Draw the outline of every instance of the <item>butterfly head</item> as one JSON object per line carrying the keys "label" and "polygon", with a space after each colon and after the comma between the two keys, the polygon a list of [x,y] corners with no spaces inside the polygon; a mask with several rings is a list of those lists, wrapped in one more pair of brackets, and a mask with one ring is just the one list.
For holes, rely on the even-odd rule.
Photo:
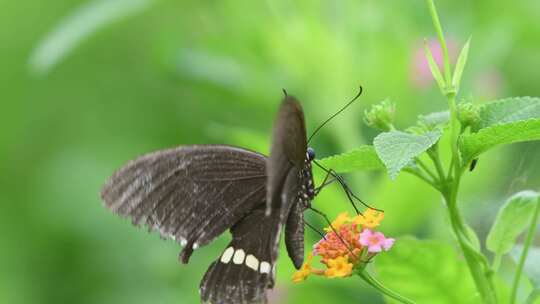
{"label": "butterfly head", "polygon": [[307,160],[310,162],[315,159],[315,150],[313,148],[309,147],[307,149]]}

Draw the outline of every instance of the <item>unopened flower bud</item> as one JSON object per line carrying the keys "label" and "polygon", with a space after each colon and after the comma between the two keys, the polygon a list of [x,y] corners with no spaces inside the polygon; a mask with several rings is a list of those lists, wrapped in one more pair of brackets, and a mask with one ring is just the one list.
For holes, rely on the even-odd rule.
{"label": "unopened flower bud", "polygon": [[391,130],[394,121],[395,113],[395,104],[388,99],[387,99],[379,103],[373,105],[370,109],[365,111],[364,116],[364,120],[366,124],[370,127],[382,130],[387,131]]}
{"label": "unopened flower bud", "polygon": [[462,103],[458,104],[458,118],[461,123],[463,127],[474,126],[479,122],[480,118],[480,114],[479,107],[471,103],[467,102],[466,103]]}

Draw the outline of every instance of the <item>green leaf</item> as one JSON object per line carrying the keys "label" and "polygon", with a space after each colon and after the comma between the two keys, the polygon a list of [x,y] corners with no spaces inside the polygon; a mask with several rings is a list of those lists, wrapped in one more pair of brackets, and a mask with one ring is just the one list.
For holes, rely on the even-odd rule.
{"label": "green leaf", "polygon": [[436,81],[443,95],[446,89],[445,81],[433,56],[428,43],[425,39],[424,44],[425,55],[427,59],[429,68],[430,68],[432,75]]}
{"label": "green leaf", "polygon": [[[535,288],[540,288],[540,247],[530,247],[528,253],[527,258],[525,261],[524,272],[530,280]],[[521,245],[517,245],[511,250],[510,255],[515,262],[518,263],[522,254],[524,246],[520,244]]]}
{"label": "green leaf", "polygon": [[377,256],[374,263],[375,275],[384,285],[409,298],[419,304],[424,303],[436,304],[451,303],[476,303],[475,290],[470,274],[462,258],[458,256],[453,246],[442,242],[432,241],[423,241],[411,238],[401,238],[396,240],[394,247],[389,251]]}
{"label": "green leaf", "polygon": [[336,172],[345,173],[355,171],[384,170],[384,166],[375,151],[373,146],[365,145],[345,153],[339,154],[324,158],[319,161],[325,167],[334,169]]}
{"label": "green leaf", "polygon": [[475,130],[477,130],[500,124],[506,124],[531,119],[540,119],[540,98],[536,97],[513,97],[511,98],[507,98],[484,104],[480,106],[480,120]]}
{"label": "green leaf", "polygon": [[491,102],[480,106],[479,113],[479,120],[472,130],[478,130],[478,132],[461,136],[460,141],[460,148],[464,163],[468,163],[482,153],[500,144],[507,144],[517,142],[537,140],[540,139],[540,98],[536,97],[514,97]]}
{"label": "green leaf", "polygon": [[454,73],[452,81],[452,84],[457,92],[459,89],[460,84],[463,72],[464,69],[467,61],[471,39],[469,38],[466,43],[463,47],[461,51],[456,64]]}
{"label": "green leaf", "polygon": [[482,129],[476,133],[464,135],[460,137],[459,147],[463,158],[463,163],[467,164],[482,153],[500,144],[507,144],[519,142],[538,140],[540,139],[540,119],[530,119],[528,120],[520,121],[499,125],[495,125]]}
{"label": "green leaf", "polygon": [[45,37],[32,52],[29,61],[30,68],[37,73],[44,73],[48,71],[64,58],[86,39],[100,29],[121,19],[135,14],[150,6],[155,0],[95,0],[81,6],[65,18],[49,33]]}
{"label": "green leaf", "polygon": [[492,227],[488,235],[486,245],[489,250],[499,255],[502,255],[510,252],[515,243],[516,239],[530,224],[531,218],[539,198],[539,193],[532,191],[522,191],[509,198],[499,211]]}
{"label": "green leaf", "polygon": [[436,130],[420,135],[415,135],[399,131],[392,131],[379,134],[374,140],[374,146],[378,155],[385,165],[387,169],[391,179],[395,179],[398,173],[414,159],[429,148],[436,143],[442,134],[441,130]]}

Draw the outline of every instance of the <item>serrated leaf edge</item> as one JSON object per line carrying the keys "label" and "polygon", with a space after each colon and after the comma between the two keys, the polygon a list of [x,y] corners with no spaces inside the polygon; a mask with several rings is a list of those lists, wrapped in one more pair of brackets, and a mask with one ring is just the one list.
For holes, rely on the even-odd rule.
{"label": "serrated leaf edge", "polygon": [[412,136],[422,137],[426,137],[427,134],[432,133],[438,133],[435,137],[425,149],[418,153],[419,156],[426,151],[434,145],[439,140],[442,135],[442,131],[438,129],[433,130],[420,135],[416,134],[412,134],[401,131],[397,131],[383,132],[376,136],[373,142],[374,144],[373,146],[378,157],[382,162],[387,170],[390,177],[393,181],[402,170],[404,168],[408,166],[408,165],[414,158],[409,159],[406,165],[400,168],[395,172],[389,168],[389,164],[381,157],[375,143],[382,134],[397,132],[403,133]]}
{"label": "serrated leaf edge", "polygon": [[[540,117],[538,118],[532,118],[524,120],[519,120],[507,123],[495,124],[485,128],[480,129],[479,131],[474,133],[461,135],[459,139],[459,144],[460,148],[459,149],[463,157],[463,151],[461,147],[463,143],[467,138],[471,138],[483,135],[485,133],[491,131],[492,128],[504,126],[510,126],[514,124],[521,123],[525,123],[529,122],[536,121],[540,122]],[[464,157],[465,162],[467,163],[487,150],[483,150],[478,153],[473,154],[466,159]],[[493,147],[504,144],[510,144],[508,143],[500,143],[492,146]],[[515,141],[518,142],[524,142],[522,141]],[[530,141],[534,141],[536,140],[532,140]]]}

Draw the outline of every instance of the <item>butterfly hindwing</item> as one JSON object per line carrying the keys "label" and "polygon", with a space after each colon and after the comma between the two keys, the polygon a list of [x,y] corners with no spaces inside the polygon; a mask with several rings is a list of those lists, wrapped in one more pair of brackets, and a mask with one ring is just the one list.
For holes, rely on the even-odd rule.
{"label": "butterfly hindwing", "polygon": [[206,244],[236,223],[259,204],[264,204],[266,179],[266,157],[260,154],[235,147],[219,145],[201,145],[199,146],[187,146],[150,153],[130,162],[114,173],[102,190],[101,194],[106,206],[116,213],[132,218],[135,225],[145,224],[152,230],[158,230],[163,237],[171,237],[184,245],[201,246]]}
{"label": "butterfly hindwing", "polygon": [[273,287],[275,274],[275,264],[277,260],[281,230],[294,203],[297,199],[296,191],[299,173],[294,167],[289,170],[283,186],[287,191],[283,193],[284,207],[280,212],[276,212],[269,216],[265,214],[265,204],[254,210],[231,229],[233,239],[218,259],[210,266],[201,283],[201,296],[204,303],[220,304],[239,303],[264,303],[266,299],[266,290]]}
{"label": "butterfly hindwing", "polygon": [[279,223],[277,217],[265,217],[265,208],[264,205],[255,210],[234,226],[231,230],[233,238],[222,254],[208,269],[200,285],[202,303],[223,304],[229,304],[262,303],[266,302],[266,290],[274,286],[274,270],[275,260],[272,259],[273,245],[279,237]]}

